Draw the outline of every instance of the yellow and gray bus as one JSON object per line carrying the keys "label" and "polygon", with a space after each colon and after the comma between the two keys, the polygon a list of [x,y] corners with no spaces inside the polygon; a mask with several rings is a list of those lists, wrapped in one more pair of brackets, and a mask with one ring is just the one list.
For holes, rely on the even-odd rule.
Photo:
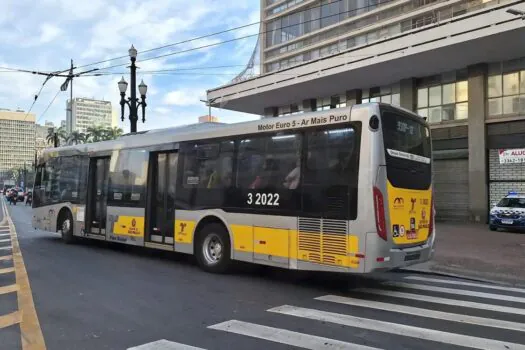
{"label": "yellow and gray bus", "polygon": [[225,272],[234,260],[290,269],[363,273],[399,268],[431,259],[435,237],[431,173],[431,141],[429,127],[423,118],[404,109],[385,104],[371,103],[342,108],[232,124],[207,123],[128,134],[116,140],[49,149],[39,158],[33,194],[33,225],[36,229],[59,232],[67,244],[82,237],[195,255],[200,266],[208,272]]}

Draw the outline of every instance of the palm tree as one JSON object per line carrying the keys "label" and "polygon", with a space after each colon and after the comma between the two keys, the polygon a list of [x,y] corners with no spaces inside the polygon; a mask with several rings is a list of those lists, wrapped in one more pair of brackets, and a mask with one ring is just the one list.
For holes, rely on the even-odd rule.
{"label": "palm tree", "polygon": [[54,144],[55,133],[57,134],[58,138],[58,144],[59,146],[61,142],[65,142],[67,140],[68,136],[65,128],[61,127],[59,127],[59,128],[55,130],[55,128],[49,128],[48,131],[48,135],[46,136],[46,140],[48,144]]}
{"label": "palm tree", "polygon": [[122,129],[117,127],[112,127],[114,128],[110,128],[106,129],[106,136],[108,140],[113,140],[118,138],[123,135],[123,131]]}
{"label": "palm tree", "polygon": [[105,132],[104,133],[104,128],[100,126],[93,126],[87,128],[87,139],[91,142],[96,142],[103,141]]}
{"label": "palm tree", "polygon": [[74,145],[85,143],[86,141],[86,136],[85,134],[78,131],[74,131],[68,135],[67,140],[67,144],[71,145],[76,144]]}
{"label": "palm tree", "polygon": [[56,131],[58,135],[59,141],[59,143],[63,143],[62,142],[66,143],[68,138],[68,134],[66,129],[63,127],[59,127]]}
{"label": "palm tree", "polygon": [[46,142],[49,144],[53,144],[54,142],[54,135],[55,131],[54,128],[49,128],[48,131],[48,133],[46,137]]}

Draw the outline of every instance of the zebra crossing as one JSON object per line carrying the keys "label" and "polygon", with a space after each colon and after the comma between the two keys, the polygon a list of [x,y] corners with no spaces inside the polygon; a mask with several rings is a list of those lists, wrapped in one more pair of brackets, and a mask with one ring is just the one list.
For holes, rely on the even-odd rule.
{"label": "zebra crossing", "polygon": [[[342,295],[329,294],[316,297],[307,305],[277,305],[266,310],[267,318],[255,320],[232,319],[206,326],[202,337],[214,337],[219,333],[237,337],[246,337],[256,340],[260,349],[270,349],[274,346],[288,346],[307,349],[403,349],[404,338],[412,342],[410,348],[426,349],[459,348],[502,350],[525,350],[525,289],[439,277],[416,275],[406,275],[401,280],[387,280],[371,288],[355,288]],[[193,349],[221,349],[221,343],[206,347],[198,347],[199,344],[186,344],[165,339],[131,348],[135,350],[161,349],[166,350]],[[323,329],[334,325],[341,327],[340,337],[321,337]],[[302,319],[309,328],[305,332],[305,326],[294,327]],[[349,342],[347,334],[359,334]],[[379,343],[378,339],[389,339],[389,342]],[[399,344],[392,340],[399,339]]]}
{"label": "zebra crossing", "polygon": [[15,277],[15,269],[13,263],[11,236],[11,231],[4,211],[3,219],[0,222],[0,337],[2,345],[8,348],[17,348],[20,344],[20,334],[18,326],[22,318],[21,314],[18,310],[18,306],[16,302],[16,296],[19,289]]}

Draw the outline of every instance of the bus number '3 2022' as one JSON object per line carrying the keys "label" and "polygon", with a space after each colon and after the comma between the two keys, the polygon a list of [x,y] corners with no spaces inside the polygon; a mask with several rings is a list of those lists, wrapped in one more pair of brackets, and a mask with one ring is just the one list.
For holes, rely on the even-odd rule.
{"label": "bus number '3 2022'", "polygon": [[[248,193],[248,195],[247,204],[251,205],[253,204],[257,205],[274,206],[279,206],[279,194],[277,193],[259,193],[251,194],[253,193]],[[255,197],[255,202],[254,199],[254,195]]]}

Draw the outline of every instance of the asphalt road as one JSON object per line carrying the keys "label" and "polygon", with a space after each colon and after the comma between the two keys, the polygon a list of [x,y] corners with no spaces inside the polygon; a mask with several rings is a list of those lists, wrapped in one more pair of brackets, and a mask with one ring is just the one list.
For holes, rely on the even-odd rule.
{"label": "asphalt road", "polygon": [[[319,274],[301,274],[269,268],[241,266],[230,275],[213,275],[200,271],[190,258],[173,254],[88,241],[66,246],[57,234],[32,230],[31,223],[31,208],[18,205],[9,208],[23,256],[38,318],[47,349],[161,349],[165,350],[188,349],[371,349],[525,349],[525,290],[516,289],[436,276],[399,273],[392,273],[365,278]],[[1,315],[17,310],[17,292],[0,294],[0,349],[21,349],[21,323],[2,328]],[[16,271],[0,274],[0,287],[14,284]],[[0,269],[12,266],[10,261],[0,261]],[[1,254],[10,254],[8,249]]]}

